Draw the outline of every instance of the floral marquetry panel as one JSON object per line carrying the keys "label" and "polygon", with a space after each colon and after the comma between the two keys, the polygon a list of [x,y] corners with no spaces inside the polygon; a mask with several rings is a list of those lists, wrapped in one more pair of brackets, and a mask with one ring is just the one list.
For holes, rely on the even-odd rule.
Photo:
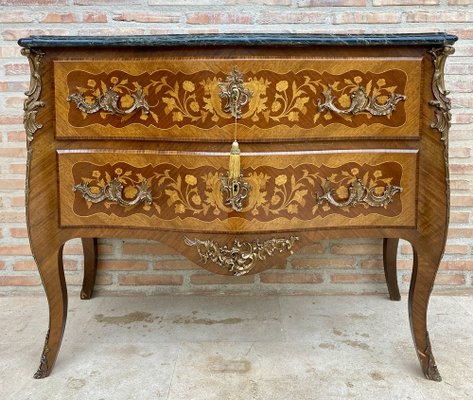
{"label": "floral marquetry panel", "polygon": [[414,196],[412,185],[415,180],[416,153],[397,154],[406,162],[393,161],[390,153],[341,153],[336,155],[326,151],[295,155],[277,155],[271,162],[268,156],[243,156],[243,174],[251,189],[241,212],[236,212],[226,205],[223,197],[221,178],[226,172],[225,164],[227,156],[214,154],[210,157],[187,156],[188,162],[182,163],[182,157],[171,155],[128,155],[122,158],[117,154],[88,155],[86,162],[81,154],[60,154],[60,168],[67,169],[67,182],[61,182],[60,191],[73,213],[66,212],[67,216],[74,215],[73,220],[95,224],[103,220],[115,221],[119,224],[128,224],[132,221],[144,221],[148,224],[165,226],[167,221],[180,227],[198,224],[201,230],[204,226],[235,229],[239,226],[258,227],[263,230],[271,229],[273,223],[284,223],[296,227],[311,225],[324,226],[343,220],[350,224],[358,224],[362,221],[384,219],[392,224],[413,224],[409,217],[412,213]]}
{"label": "floral marquetry panel", "polygon": [[397,60],[389,64],[373,59],[346,60],[343,64],[324,59],[287,60],[243,59],[235,61],[220,59],[196,60],[191,63],[184,59],[127,61],[119,63],[120,69],[112,62],[55,62],[55,71],[58,136],[71,137],[137,137],[165,138],[169,140],[188,140],[194,138],[217,141],[232,138],[233,116],[224,110],[225,104],[220,95],[219,86],[236,66],[243,75],[243,84],[253,95],[242,110],[239,122],[239,135],[240,139],[255,140],[338,137],[366,137],[367,127],[379,137],[416,137],[419,123],[420,62],[416,60]]}

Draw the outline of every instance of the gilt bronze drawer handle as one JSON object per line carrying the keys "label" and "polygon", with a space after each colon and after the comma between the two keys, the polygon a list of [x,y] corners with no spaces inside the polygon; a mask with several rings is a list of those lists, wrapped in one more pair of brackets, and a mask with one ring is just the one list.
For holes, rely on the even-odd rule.
{"label": "gilt bronze drawer handle", "polygon": [[328,85],[327,89],[323,91],[324,101],[323,103],[319,98],[317,102],[319,112],[329,110],[339,114],[350,114],[355,115],[362,112],[367,112],[375,116],[383,116],[391,114],[395,110],[397,102],[406,100],[406,96],[404,95],[393,93],[389,96],[386,102],[382,104],[378,102],[378,96],[368,96],[364,87],[360,86],[350,94],[350,105],[345,109],[338,108],[333,102],[338,98],[333,95],[333,90],[331,85]]}
{"label": "gilt bronze drawer handle", "polygon": [[134,187],[138,192],[136,196],[131,200],[126,200],[123,196],[124,185],[116,178],[114,178],[103,187],[100,188],[96,193],[92,191],[87,182],[85,182],[78,184],[73,187],[74,192],[79,191],[85,199],[93,203],[98,203],[107,200],[114,202],[122,206],[133,206],[141,202],[144,202],[150,205],[153,203],[151,189],[147,181],[145,180],[135,187]]}
{"label": "gilt bronze drawer handle", "polygon": [[219,83],[218,85],[220,89],[220,97],[226,99],[226,103],[224,107],[224,111],[231,114],[235,119],[239,119],[242,117],[241,110],[249,101],[253,93],[248,89],[244,87],[243,74],[239,72],[236,66],[233,66],[232,71],[226,78],[225,82]]}
{"label": "gilt bronze drawer handle", "polygon": [[279,238],[273,238],[262,242],[258,240],[250,242],[242,242],[237,239],[234,240],[232,246],[222,245],[212,240],[204,240],[184,238],[185,243],[189,246],[196,246],[198,253],[204,265],[209,260],[213,262],[237,276],[245,275],[252,269],[259,260],[263,260],[277,252],[289,251],[292,255],[292,248],[299,237],[292,235],[289,239]]}
{"label": "gilt bronze drawer handle", "polygon": [[130,107],[126,109],[121,109],[118,105],[121,96],[111,88],[107,88],[104,93],[96,97],[94,102],[92,103],[87,102],[82,93],[78,92],[71,94],[66,100],[75,102],[77,107],[79,110],[88,114],[92,114],[100,111],[104,111],[112,114],[113,115],[125,115],[130,114],[135,111],[141,109],[145,114],[149,114],[149,106],[144,96],[143,87],[138,87],[135,91],[130,93],[130,95],[134,101]]}
{"label": "gilt bronze drawer handle", "polygon": [[343,201],[337,201],[334,197],[334,191],[331,187],[330,181],[327,179],[324,185],[322,194],[317,193],[316,198],[317,204],[321,204],[325,201],[334,206],[341,207],[354,206],[358,204],[363,203],[373,207],[384,207],[393,201],[393,196],[397,193],[403,191],[402,187],[394,185],[388,185],[386,186],[383,194],[379,195],[375,195],[375,188],[369,188],[364,185],[360,179],[356,179],[348,188],[349,197]]}

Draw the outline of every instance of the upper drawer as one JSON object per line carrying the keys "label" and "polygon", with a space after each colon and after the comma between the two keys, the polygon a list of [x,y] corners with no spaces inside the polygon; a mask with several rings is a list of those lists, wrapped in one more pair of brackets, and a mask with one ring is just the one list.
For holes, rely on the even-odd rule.
{"label": "upper drawer", "polygon": [[419,135],[420,110],[421,61],[417,59],[382,59],[376,58],[348,59],[309,58],[299,59],[261,58],[151,59],[58,61],[54,62],[57,138],[83,138],[100,139],[104,138],[230,141],[234,134],[234,119],[229,112],[224,111],[226,100],[220,96],[220,84],[225,81],[235,66],[243,75],[243,86],[253,92],[250,101],[242,109],[242,117],[238,122],[238,136],[240,140],[253,141],[296,140],[346,138],[415,138]]}

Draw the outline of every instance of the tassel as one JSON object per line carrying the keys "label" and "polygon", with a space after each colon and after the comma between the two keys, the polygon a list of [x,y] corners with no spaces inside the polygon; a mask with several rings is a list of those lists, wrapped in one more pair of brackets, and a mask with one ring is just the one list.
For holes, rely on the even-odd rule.
{"label": "tassel", "polygon": [[232,179],[236,179],[240,178],[241,171],[240,168],[240,150],[238,142],[235,140],[232,145],[230,154],[229,165],[229,178]]}

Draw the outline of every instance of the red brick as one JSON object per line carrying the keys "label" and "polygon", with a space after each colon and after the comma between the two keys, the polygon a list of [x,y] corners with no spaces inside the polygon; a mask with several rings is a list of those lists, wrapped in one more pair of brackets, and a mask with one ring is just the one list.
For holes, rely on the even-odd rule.
{"label": "red brick", "polygon": [[366,260],[362,260],[361,263],[361,268],[364,269],[382,269],[384,268],[383,263],[383,261],[378,259],[370,259]]}
{"label": "red brick", "polygon": [[157,261],[153,263],[153,269],[156,270],[194,270],[198,268],[195,264],[188,260],[160,260],[162,261]]}
{"label": "red brick", "polygon": [[[456,97],[452,96],[451,101],[452,106],[454,109],[459,108],[472,108],[473,110],[473,96],[469,95],[466,96],[468,97]],[[472,72],[466,72],[462,75],[469,74],[473,74],[473,64],[472,67],[471,65]]]}
{"label": "red brick", "polygon": [[[445,250],[445,254],[452,255],[467,255],[469,247],[466,245],[461,245],[447,244]],[[401,246],[401,254],[406,255],[411,255],[412,253],[412,246],[408,245],[405,245]]]}
{"label": "red brick", "polygon": [[[4,12],[0,13],[0,23],[20,23],[31,22],[33,21],[33,17],[32,13],[24,12],[17,12],[13,11],[5,12],[5,9]],[[3,5],[3,1],[0,1],[0,5]]]}
{"label": "red brick", "polygon": [[251,14],[235,13],[209,12],[194,12],[196,13],[187,14],[186,18],[188,24],[253,24],[253,17]]}
{"label": "red brick", "polygon": [[82,29],[78,31],[77,35],[82,36],[113,36],[118,34],[123,35],[141,35],[145,34],[145,30],[140,28],[121,28],[118,30],[117,28],[109,29]]}
{"label": "red brick", "polygon": [[8,41],[11,40],[15,40],[32,35],[66,35],[70,32],[65,29],[8,29],[3,31],[2,35],[3,39]]}
{"label": "red brick", "polygon": [[0,276],[0,286],[37,286],[41,284],[41,281],[39,277],[35,276]]}
{"label": "red brick", "polygon": [[25,213],[23,212],[22,212],[0,211],[0,222],[4,223],[8,223],[17,222],[25,223],[26,220]]}
{"label": "red brick", "polygon": [[159,276],[151,275],[130,275],[128,274],[124,276],[119,276],[119,284],[122,285],[140,286],[145,285],[160,285],[177,286],[182,285],[183,281],[183,277],[180,275],[157,275]]}
{"label": "red brick", "polygon": [[449,75],[458,75],[473,74],[473,65],[469,64],[453,63],[449,63],[446,67],[446,74]]}
{"label": "red brick", "polygon": [[25,92],[28,88],[28,82],[26,81],[9,81],[7,82],[0,82],[0,92],[15,92],[13,93]]}
{"label": "red brick", "polygon": [[453,175],[468,175],[473,174],[473,165],[467,164],[450,164],[449,167],[450,173]]}
{"label": "red brick", "polygon": [[315,284],[322,283],[323,281],[322,275],[318,274],[292,273],[276,273],[273,272],[269,273],[264,273],[260,274],[260,279],[261,283],[266,283],[270,284],[273,283],[288,284],[292,283],[297,284]]}
{"label": "red brick", "polygon": [[439,0],[373,0],[373,6],[403,6],[424,5],[437,5],[439,4]]}
{"label": "red brick", "polygon": [[413,266],[413,261],[411,260],[398,260],[397,263],[397,269],[400,270],[412,270]]}
{"label": "red brick", "polygon": [[178,14],[155,13],[149,12],[124,12],[120,14],[113,16],[113,20],[117,21],[121,21],[149,23],[176,23],[180,21],[180,15]]}
{"label": "red brick", "polygon": [[356,262],[354,258],[338,258],[334,257],[330,258],[325,258],[318,257],[314,258],[295,258],[290,261],[294,269],[302,269],[325,268],[355,268]]}
{"label": "red brick", "polygon": [[142,1],[140,0],[73,0],[73,5],[86,6],[92,6],[107,5],[111,6],[122,5],[141,5]]}
{"label": "red brick", "polygon": [[8,141],[11,142],[25,142],[26,138],[26,136],[25,131],[10,131],[12,132],[8,132]]}
{"label": "red brick", "polygon": [[41,22],[46,23],[70,23],[77,22],[78,20],[77,15],[73,13],[69,12],[49,12],[41,21]]}
{"label": "red brick", "polygon": [[[66,281],[67,285],[80,286],[82,285],[83,281],[83,274],[79,273],[77,274],[72,274],[74,275],[68,274],[66,276]],[[111,285],[113,281],[111,275],[107,274],[99,273],[96,278],[96,283],[95,281],[96,286],[101,285]]]}
{"label": "red brick", "polygon": [[465,283],[465,276],[462,274],[438,274],[435,280],[435,284],[438,285],[464,285]]}
{"label": "red brick", "polygon": [[451,238],[473,238],[473,229],[463,228],[449,228],[448,233],[448,237]]}
{"label": "red brick", "polygon": [[452,22],[457,23],[466,22],[470,22],[471,18],[469,14],[464,12],[438,12],[418,11],[406,12],[406,21],[409,22],[419,23],[432,22]]}
{"label": "red brick", "polygon": [[4,246],[0,246],[0,255],[9,256],[13,255],[14,256],[20,256],[31,255],[30,245],[6,245]]}
{"label": "red brick", "polygon": [[27,238],[27,228],[10,228],[10,236],[16,238]]}
{"label": "red brick", "polygon": [[0,46],[0,58],[18,58],[22,57],[19,46]]}
{"label": "red brick", "polygon": [[[473,123],[473,113],[464,113],[466,112],[461,113],[461,114],[457,112],[452,115],[452,123],[455,124],[468,124]],[[472,87],[471,91],[473,91],[473,84],[472,82]]]}
{"label": "red brick", "polygon": [[301,0],[296,4],[300,7],[362,7],[366,6],[366,0]]}
{"label": "red brick", "polygon": [[465,40],[469,40],[473,39],[473,29],[449,29],[449,33],[455,34],[456,35],[461,39]]}
{"label": "red brick", "polygon": [[453,180],[450,180],[450,187],[452,191],[467,191],[469,190],[471,185],[469,180],[460,180],[462,179],[455,180],[451,179]]}
{"label": "red brick", "polygon": [[148,4],[152,6],[154,5],[159,6],[193,6],[191,7],[206,5],[215,5],[215,0],[148,0]]}
{"label": "red brick", "polygon": [[81,255],[83,254],[82,245],[78,243],[74,242],[67,242],[64,247],[63,252],[64,255]]}
{"label": "red brick", "polygon": [[5,269],[5,265],[6,266],[4,261],[0,261],[0,270],[1,270]]}
{"label": "red brick", "polygon": [[30,67],[27,63],[25,64],[5,64],[5,75],[29,75],[30,73]]}
{"label": "red brick", "polygon": [[451,196],[451,205],[455,207],[472,207],[473,205],[473,196]]}
{"label": "red brick", "polygon": [[[13,269],[16,271],[33,271],[37,270],[37,266],[34,260],[30,259],[32,260],[18,260],[14,262]],[[64,269],[67,271],[72,271],[77,270],[77,261],[73,260],[64,260]]]}
{"label": "red brick", "polygon": [[333,24],[337,25],[338,24],[394,24],[400,22],[400,14],[396,13],[368,12],[346,12],[344,13],[338,13],[333,16]]}
{"label": "red brick", "polygon": [[[23,122],[23,117],[21,116],[6,116],[0,115],[0,125],[5,125],[22,124]],[[0,91],[1,93],[1,89],[0,87]]]}
{"label": "red brick", "polygon": [[162,243],[158,242],[152,243],[124,243],[122,246],[122,250],[123,254],[138,255],[177,255],[178,253],[174,250]]}
{"label": "red brick", "polygon": [[125,270],[129,271],[138,270],[146,270],[148,267],[148,261],[124,260],[98,260],[98,268],[105,270],[114,270],[121,271]]}
{"label": "red brick", "polygon": [[331,283],[359,283],[380,282],[385,282],[385,278],[384,274],[331,274]]}
{"label": "red brick", "polygon": [[113,247],[112,245],[99,243],[98,246],[98,253],[99,255],[103,255],[108,254],[106,255],[113,254]]}
{"label": "red brick", "polygon": [[[292,0],[225,0],[225,5],[249,4],[255,4],[272,5],[276,5],[281,6],[288,5],[288,6],[292,4]],[[156,2],[160,2],[164,0],[162,0],[153,0]],[[203,0],[199,0],[199,5],[201,5],[202,1]]]}
{"label": "red brick", "polygon": [[266,12],[262,14],[260,18],[259,23],[264,24],[304,24],[325,23],[326,18],[326,14],[318,12],[287,12],[287,11],[283,13],[281,12]]}
{"label": "red brick", "polygon": [[320,254],[324,253],[324,246],[320,243],[312,243],[311,245],[305,246],[296,253],[300,254]]}
{"label": "red brick", "polygon": [[9,167],[9,173],[14,174],[18,174],[25,175],[26,171],[26,165],[23,163],[19,164],[11,163]]}
{"label": "red brick", "polygon": [[451,147],[449,150],[449,154],[451,158],[469,158],[471,155],[471,149],[466,147]]}
{"label": "red brick", "polygon": [[451,5],[473,5],[473,0],[448,0],[448,4]]}
{"label": "red brick", "polygon": [[446,261],[442,261],[440,264],[440,269],[451,270],[473,270],[473,261],[465,260],[450,260]]}
{"label": "red brick", "polygon": [[331,246],[331,252],[334,254],[359,255],[373,255],[382,254],[383,249],[382,248],[382,244],[381,242],[378,244],[336,244]]}
{"label": "red brick", "polygon": [[193,274],[190,279],[192,284],[201,285],[217,285],[240,284],[249,284],[254,283],[254,275],[238,276],[228,276],[220,275],[212,274],[214,275],[200,274]]}
{"label": "red brick", "polygon": [[5,108],[13,109],[17,110],[22,109],[24,102],[24,97],[14,96],[9,96],[5,98]]}
{"label": "red brick", "polygon": [[85,12],[83,15],[83,22],[88,23],[106,23],[108,20],[107,14],[104,12]]}
{"label": "red brick", "polygon": [[15,190],[24,189],[25,187],[25,180],[23,179],[0,179],[0,186],[4,191],[11,190]]}
{"label": "red brick", "polygon": [[0,157],[13,158],[25,158],[27,153],[25,148],[21,147],[22,148],[14,147],[5,147],[0,149]]}
{"label": "red brick", "polygon": [[67,0],[1,0],[0,5],[26,6],[33,5],[45,6],[48,5],[66,5]]}
{"label": "red brick", "polygon": [[12,207],[25,207],[25,197],[24,195],[22,196],[15,196],[11,198],[10,202]]}
{"label": "red brick", "polygon": [[469,223],[470,217],[470,212],[464,211],[454,211],[450,213],[450,222],[455,223]]}

